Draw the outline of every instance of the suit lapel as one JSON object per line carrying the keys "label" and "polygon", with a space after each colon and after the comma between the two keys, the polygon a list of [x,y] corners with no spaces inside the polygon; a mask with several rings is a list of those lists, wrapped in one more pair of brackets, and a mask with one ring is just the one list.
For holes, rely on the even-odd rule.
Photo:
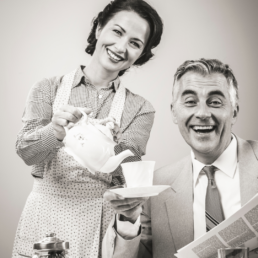
{"label": "suit lapel", "polygon": [[238,158],[239,166],[240,182],[241,204],[242,206],[247,202],[257,193],[258,193],[258,162],[251,146],[248,142],[242,139],[237,137],[238,145]]}
{"label": "suit lapel", "polygon": [[170,190],[170,194],[165,203],[166,203],[167,214],[170,227],[171,234],[174,241],[175,246],[176,250],[177,250],[194,240],[194,235],[193,212],[193,194],[192,171],[192,164],[190,156],[188,160],[181,169],[181,172],[171,186],[174,191]]}

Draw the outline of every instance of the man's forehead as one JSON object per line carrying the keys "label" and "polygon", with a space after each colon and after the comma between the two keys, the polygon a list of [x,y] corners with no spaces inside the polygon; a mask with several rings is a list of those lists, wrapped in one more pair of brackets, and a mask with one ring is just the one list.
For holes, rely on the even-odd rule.
{"label": "man's forehead", "polygon": [[188,72],[181,77],[179,81],[179,85],[181,89],[184,89],[188,87],[194,87],[198,88],[209,87],[215,87],[224,88],[226,85],[227,87],[227,81],[224,75],[219,73],[212,73],[207,75],[203,75],[197,72],[193,72],[191,71],[189,72]]}

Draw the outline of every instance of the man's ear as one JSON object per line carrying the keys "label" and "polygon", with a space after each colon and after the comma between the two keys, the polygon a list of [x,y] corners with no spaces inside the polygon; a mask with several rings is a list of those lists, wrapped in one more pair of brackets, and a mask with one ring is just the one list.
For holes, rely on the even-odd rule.
{"label": "man's ear", "polygon": [[176,112],[173,104],[171,104],[171,110],[173,122],[176,124],[178,123],[177,120]]}
{"label": "man's ear", "polygon": [[239,111],[239,106],[237,105],[233,110],[232,122],[230,123],[233,125],[236,123]]}
{"label": "man's ear", "polygon": [[101,31],[101,30],[100,26],[97,26],[95,33],[95,37],[98,41]]}

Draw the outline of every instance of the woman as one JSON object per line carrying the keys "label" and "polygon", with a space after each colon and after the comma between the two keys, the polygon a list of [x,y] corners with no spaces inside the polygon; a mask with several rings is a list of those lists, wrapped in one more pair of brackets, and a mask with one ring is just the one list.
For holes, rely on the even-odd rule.
{"label": "woman", "polygon": [[[46,233],[55,232],[60,239],[70,242],[69,257],[101,257],[101,242],[113,212],[109,204],[103,201],[103,193],[111,186],[125,183],[120,168],[110,174],[103,174],[99,172],[93,175],[81,166],[64,152],[62,140],[65,136],[64,125],[70,127],[82,117],[78,107],[82,107],[87,114],[92,113],[93,118],[102,119],[107,118],[111,111],[121,111],[120,129],[122,134],[115,148],[116,154],[129,148],[136,156],[127,158],[124,162],[129,162],[141,160],[141,156],[145,154],[145,150],[154,118],[154,110],[150,103],[143,98],[134,94],[127,89],[121,91],[122,87],[119,77],[133,65],[141,65],[145,63],[153,56],[152,49],[159,44],[163,29],[162,21],[156,11],[143,0],[115,0],[106,6],[102,12],[94,19],[86,50],[92,57],[87,67],[82,66],[72,73],[60,78],[45,79],[36,84],[29,93],[23,118],[23,127],[18,136],[16,146],[18,154],[28,165],[32,165],[32,174],[35,178],[32,192],[29,196],[21,217],[16,235],[13,252],[13,257],[28,256],[32,254],[33,243],[43,238]],[[121,106],[112,104],[114,97],[118,92],[124,92],[124,101]]]}

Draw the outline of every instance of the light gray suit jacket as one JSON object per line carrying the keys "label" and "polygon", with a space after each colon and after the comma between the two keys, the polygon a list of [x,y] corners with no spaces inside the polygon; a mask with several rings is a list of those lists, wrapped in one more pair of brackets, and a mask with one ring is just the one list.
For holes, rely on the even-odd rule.
{"label": "light gray suit jacket", "polygon": [[[156,171],[154,177],[154,184],[159,185],[171,185],[171,187],[157,196],[150,198],[144,206],[141,222],[142,226],[140,235],[131,240],[125,240],[117,234],[114,228],[114,218],[111,222],[108,229],[102,244],[103,248],[102,253],[102,258],[152,258],[174,258],[176,251],[194,240],[193,203],[193,190],[192,165],[190,155],[175,164],[164,167]],[[241,205],[243,205],[258,192],[258,142],[254,141],[246,141],[237,137],[238,147],[238,156],[240,179]]]}

